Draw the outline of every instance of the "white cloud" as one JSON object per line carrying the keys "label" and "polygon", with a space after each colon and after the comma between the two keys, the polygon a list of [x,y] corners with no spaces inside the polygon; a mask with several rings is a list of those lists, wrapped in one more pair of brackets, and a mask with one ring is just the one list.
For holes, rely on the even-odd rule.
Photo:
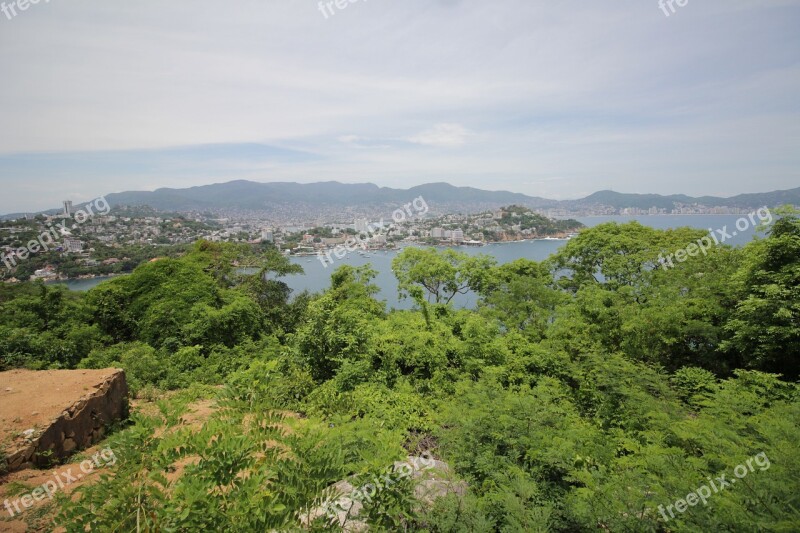
{"label": "white cloud", "polygon": [[[800,2],[793,0],[710,0],[692,3],[668,19],[653,1],[623,0],[614,3],[573,0],[558,2],[451,0],[361,1],[325,20],[315,2],[242,0],[231,10],[214,0],[139,0],[135,3],[72,0],[39,4],[9,21],[0,14],[0,125],[0,212],[22,210],[40,202],[54,205],[70,191],[88,191],[91,198],[108,191],[217,182],[229,179],[373,181],[382,185],[405,186],[442,179],[455,184],[533,192],[543,189],[555,196],[607,188],[701,195],[724,189],[732,193],[787,188],[800,184],[800,100],[799,33]],[[129,150],[234,143],[266,144],[317,155],[298,162],[241,156],[211,165],[191,159],[150,166],[137,160],[96,170],[62,164],[57,154]],[[10,156],[48,151],[49,156]],[[556,175],[565,179],[534,183]]]}
{"label": "white cloud", "polygon": [[458,147],[464,145],[473,134],[463,126],[459,124],[449,123],[440,123],[429,129],[419,133],[409,139],[411,143],[437,147]]}

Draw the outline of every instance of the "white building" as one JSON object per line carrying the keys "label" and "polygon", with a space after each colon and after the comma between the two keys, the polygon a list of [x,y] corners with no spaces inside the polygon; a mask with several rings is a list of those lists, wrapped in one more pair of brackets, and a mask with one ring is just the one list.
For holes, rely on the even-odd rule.
{"label": "white building", "polygon": [[262,242],[270,242],[270,243],[274,242],[274,235],[272,231],[270,230],[263,230],[261,233],[261,238]]}
{"label": "white building", "polygon": [[69,253],[78,253],[82,252],[83,243],[79,239],[69,238],[65,238],[63,243],[65,251]]}
{"label": "white building", "polygon": [[438,227],[432,229],[431,236],[434,238],[444,238],[445,236],[445,230],[442,228]]}
{"label": "white building", "polygon": [[52,267],[48,266],[43,269],[36,270],[31,277],[32,280],[39,279],[47,279],[52,278],[56,276],[56,272],[54,271]]}
{"label": "white building", "polygon": [[459,243],[464,241],[464,235],[462,230],[461,229],[457,229],[452,231],[452,235],[451,237],[453,242],[455,242]]}
{"label": "white building", "polygon": [[355,220],[354,227],[355,231],[359,233],[364,233],[368,232],[369,224],[368,220],[365,218],[359,218]]}

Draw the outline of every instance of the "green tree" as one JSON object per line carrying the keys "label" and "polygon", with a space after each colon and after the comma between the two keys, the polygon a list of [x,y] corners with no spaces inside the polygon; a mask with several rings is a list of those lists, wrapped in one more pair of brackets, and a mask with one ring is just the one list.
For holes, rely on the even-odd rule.
{"label": "green tree", "polygon": [[400,296],[404,298],[410,296],[421,305],[427,291],[427,301],[439,304],[448,304],[458,294],[466,294],[470,289],[479,290],[487,280],[488,270],[496,264],[494,259],[485,255],[473,256],[450,249],[441,252],[432,247],[424,249],[413,247],[404,249],[393,261],[392,267],[399,284]]}
{"label": "green tree", "polygon": [[480,312],[484,315],[498,320],[506,331],[520,331],[534,340],[543,338],[549,324],[553,321],[557,307],[567,301],[567,296],[553,287],[553,279],[547,264],[523,259],[520,259],[493,269],[480,289],[481,299],[478,304]]}
{"label": "green tree", "polygon": [[635,298],[637,289],[645,283],[653,271],[663,267],[670,255],[696,242],[705,235],[705,231],[688,228],[669,230],[656,230],[634,221],[625,224],[605,223],[581,232],[579,236],[570,240],[551,260],[554,271],[559,276],[561,285],[574,291],[588,284],[603,284],[614,290],[625,289]]}
{"label": "green tree", "polygon": [[736,279],[739,289],[739,301],[733,316],[726,326],[732,337],[725,345],[726,350],[734,350],[741,353],[748,367],[782,374],[789,379],[796,379],[800,374],[800,281],[800,220],[796,211],[787,209],[780,212],[781,216],[769,230],[767,238],[749,244],[745,250],[745,262]]}
{"label": "green tree", "polygon": [[[246,266],[257,271],[250,274],[239,274],[237,285],[257,303],[265,315],[267,325],[270,331],[278,333],[288,331],[293,331],[296,327],[298,318],[296,311],[290,303],[291,290],[287,284],[279,279],[288,275],[303,274],[303,268],[291,262],[289,258],[280,253],[276,248],[271,247],[262,254],[245,259]],[[300,302],[301,306],[305,305],[307,297],[303,296]]]}
{"label": "green tree", "polygon": [[377,273],[369,267],[353,267],[349,265],[342,265],[331,275],[332,287],[322,295],[309,303],[304,324],[299,328],[296,336],[297,346],[301,356],[317,381],[324,381],[332,378],[343,363],[363,360],[366,356],[366,348],[374,330],[372,322],[384,317],[384,304],[375,300],[374,295],[380,290],[371,282]]}

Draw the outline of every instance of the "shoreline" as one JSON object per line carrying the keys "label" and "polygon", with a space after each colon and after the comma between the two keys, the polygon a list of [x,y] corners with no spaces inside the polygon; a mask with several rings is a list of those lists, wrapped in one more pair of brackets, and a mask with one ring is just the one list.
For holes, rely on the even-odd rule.
{"label": "shoreline", "polygon": [[[459,243],[442,241],[433,243],[414,241],[403,241],[394,246],[390,247],[383,246],[379,247],[356,250],[364,253],[375,252],[391,252],[402,251],[403,248],[411,246],[428,246],[440,248],[450,248],[465,247],[472,248],[483,247],[496,244],[503,244],[527,242],[542,241],[556,241],[567,242],[579,234],[580,230],[572,232],[563,232],[551,236],[491,241],[464,241]],[[319,249],[314,252],[306,252],[295,254],[289,254],[288,257],[317,257],[320,253],[324,253],[336,249],[328,247]]]}
{"label": "shoreline", "polygon": [[59,277],[52,279],[44,280],[44,284],[54,284],[66,282],[85,281],[101,278],[105,278],[108,279],[128,275],[131,273],[113,273],[111,274],[91,274],[83,275],[76,277]]}

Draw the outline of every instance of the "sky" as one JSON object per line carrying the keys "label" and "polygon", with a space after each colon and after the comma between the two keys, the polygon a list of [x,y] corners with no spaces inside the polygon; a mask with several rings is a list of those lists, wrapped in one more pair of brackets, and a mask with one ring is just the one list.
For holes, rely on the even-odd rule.
{"label": "sky", "polygon": [[800,0],[689,0],[660,7],[659,0],[362,0],[319,3],[315,0],[179,0],[161,1],[41,0],[22,11],[15,0],[2,0],[5,13],[0,11],[0,214],[57,208],[63,200],[86,201],[111,192],[193,186],[234,180],[369,183],[398,188],[439,181],[491,190],[506,190],[556,199],[578,198],[606,188],[622,192],[727,196],[800,187]]}

